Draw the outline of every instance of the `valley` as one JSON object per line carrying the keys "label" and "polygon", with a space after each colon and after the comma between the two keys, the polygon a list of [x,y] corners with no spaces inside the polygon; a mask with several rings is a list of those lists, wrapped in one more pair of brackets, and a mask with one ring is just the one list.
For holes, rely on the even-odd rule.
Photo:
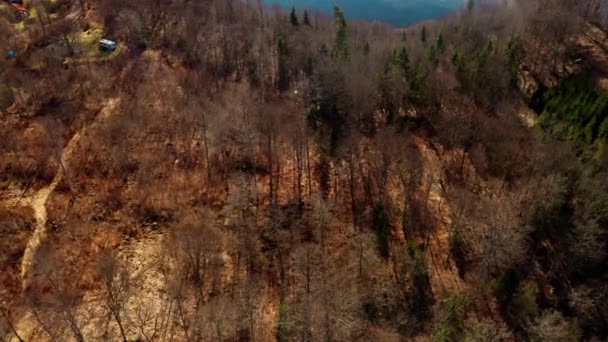
{"label": "valley", "polygon": [[327,3],[286,3],[284,10],[254,2],[222,0],[186,1],[39,0],[22,2],[27,14],[4,2],[0,4],[0,304],[0,341],[558,341],[605,340],[608,336],[608,247],[608,97],[606,90],[608,7],[593,0],[490,1],[466,6],[455,2],[403,3],[380,1],[376,6],[355,1],[322,8],[324,16],[303,10]]}

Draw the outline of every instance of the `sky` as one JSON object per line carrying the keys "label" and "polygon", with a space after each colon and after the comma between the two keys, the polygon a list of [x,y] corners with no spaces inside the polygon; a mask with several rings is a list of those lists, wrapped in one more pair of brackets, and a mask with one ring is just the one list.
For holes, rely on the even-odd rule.
{"label": "sky", "polygon": [[308,8],[309,9],[317,9],[330,14],[334,3],[340,6],[345,12],[350,19],[359,19],[371,21],[378,20],[387,22],[395,26],[404,26],[417,21],[440,17],[462,6],[464,0],[336,0],[332,1],[324,0],[265,0],[267,4],[281,4],[284,8],[288,9],[294,6],[298,9]]}

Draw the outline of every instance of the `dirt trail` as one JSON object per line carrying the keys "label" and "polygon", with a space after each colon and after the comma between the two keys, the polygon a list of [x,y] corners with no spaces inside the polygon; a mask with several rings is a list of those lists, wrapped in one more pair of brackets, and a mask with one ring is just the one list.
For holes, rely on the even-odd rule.
{"label": "dirt trail", "polygon": [[25,199],[25,203],[33,209],[36,223],[34,231],[25,249],[21,264],[22,289],[24,290],[29,286],[31,278],[31,269],[34,261],[34,257],[39,247],[46,237],[47,229],[46,230],[47,217],[46,202],[57,186],[63,178],[64,172],[68,167],[68,161],[80,139],[87,129],[94,128],[100,121],[108,118],[110,113],[112,113],[117,103],[117,99],[111,99],[97,116],[91,125],[83,127],[80,132],[76,132],[64,148],[62,152],[56,174],[51,183],[47,186],[41,189],[31,197]]}
{"label": "dirt trail", "polygon": [[27,203],[33,209],[36,223],[35,229],[24,251],[21,266],[22,288],[25,290],[29,284],[29,279],[28,275],[32,264],[34,255],[39,246],[46,236],[46,225],[47,219],[46,202],[51,193],[52,193],[62,178],[63,174],[62,168],[60,166],[56,175],[51,183],[46,187],[38,191]]}

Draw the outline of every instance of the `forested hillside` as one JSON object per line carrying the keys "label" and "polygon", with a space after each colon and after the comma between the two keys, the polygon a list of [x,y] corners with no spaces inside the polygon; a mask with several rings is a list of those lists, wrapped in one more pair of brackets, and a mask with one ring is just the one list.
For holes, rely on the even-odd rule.
{"label": "forested hillside", "polygon": [[[0,2],[0,341],[603,341],[608,337],[608,4],[600,0],[540,0],[468,1],[461,10],[442,19],[398,29],[379,23],[350,22],[338,6],[332,16],[266,6],[260,1],[220,0],[26,0],[22,7]],[[112,52],[98,49],[102,37],[118,43]]]}

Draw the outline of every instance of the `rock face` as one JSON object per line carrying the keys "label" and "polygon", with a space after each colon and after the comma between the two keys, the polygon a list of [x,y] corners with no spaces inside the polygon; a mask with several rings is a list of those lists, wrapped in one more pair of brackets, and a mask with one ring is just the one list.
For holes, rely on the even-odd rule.
{"label": "rock face", "polygon": [[518,76],[518,86],[521,92],[527,100],[531,100],[536,92],[538,91],[539,85],[535,78],[531,74],[528,70],[522,70]]}
{"label": "rock face", "polygon": [[557,60],[553,60],[549,63],[536,61],[529,59],[525,59],[520,67],[520,71],[518,75],[518,85],[521,92],[529,101],[539,88],[541,84],[546,87],[551,88],[555,87],[559,84],[561,80],[586,72],[592,72],[598,82],[604,89],[608,89],[608,35],[596,26],[588,23],[584,23],[584,33],[577,37],[574,42],[577,53]]}
{"label": "rock face", "polygon": [[531,128],[535,126],[538,118],[538,115],[532,110],[528,108],[523,108],[519,114],[519,117],[523,125],[529,128]]}
{"label": "rock face", "polygon": [[608,90],[608,35],[603,31],[594,25],[588,24],[586,26],[585,34],[580,37],[577,42],[581,49],[586,54],[586,64],[593,70],[593,74],[598,78],[598,84],[604,89]]}

